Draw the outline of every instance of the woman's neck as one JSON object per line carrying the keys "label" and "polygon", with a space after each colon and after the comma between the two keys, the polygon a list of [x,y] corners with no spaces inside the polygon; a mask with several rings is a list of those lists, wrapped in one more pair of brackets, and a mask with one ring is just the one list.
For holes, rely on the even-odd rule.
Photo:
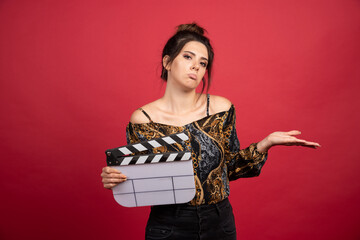
{"label": "woman's neck", "polygon": [[183,115],[190,112],[194,111],[198,106],[197,107],[199,96],[198,92],[197,94],[195,90],[196,89],[189,91],[184,91],[183,89],[175,88],[172,87],[168,85],[167,84],[164,96],[160,99],[162,99],[163,106],[165,111],[170,112],[176,115]]}

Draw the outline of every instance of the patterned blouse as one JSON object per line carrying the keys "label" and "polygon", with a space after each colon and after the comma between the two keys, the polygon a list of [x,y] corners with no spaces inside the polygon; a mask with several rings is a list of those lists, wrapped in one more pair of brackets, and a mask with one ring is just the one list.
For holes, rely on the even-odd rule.
{"label": "patterned blouse", "polygon": [[267,153],[258,152],[256,148],[256,143],[251,144],[248,148],[240,150],[240,146],[235,127],[235,109],[233,104],[229,110],[210,115],[198,120],[183,126],[174,126],[155,122],[145,113],[151,121],[147,123],[136,124],[129,122],[126,129],[127,143],[131,144],[185,131],[189,135],[189,140],[182,143],[171,146],[155,148],[152,152],[157,153],[169,151],[181,151],[190,150],[193,163],[196,193],[193,199],[188,203],[191,205],[214,204],[219,202],[228,197],[230,192],[229,185],[229,181],[241,178],[258,176],[267,158]]}

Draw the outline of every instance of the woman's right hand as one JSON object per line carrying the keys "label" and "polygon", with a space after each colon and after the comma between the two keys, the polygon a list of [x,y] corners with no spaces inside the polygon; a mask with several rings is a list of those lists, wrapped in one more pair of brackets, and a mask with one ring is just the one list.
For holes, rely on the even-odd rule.
{"label": "woman's right hand", "polygon": [[102,171],[101,175],[104,188],[110,189],[114,187],[118,184],[123,182],[127,180],[127,177],[119,171],[117,169],[113,168],[107,166],[102,169]]}

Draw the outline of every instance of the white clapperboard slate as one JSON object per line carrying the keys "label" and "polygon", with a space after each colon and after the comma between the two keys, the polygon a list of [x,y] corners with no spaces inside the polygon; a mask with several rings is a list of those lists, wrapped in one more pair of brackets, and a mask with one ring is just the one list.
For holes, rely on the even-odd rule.
{"label": "white clapperboard slate", "polygon": [[138,143],[107,150],[105,151],[107,158],[107,165],[117,169],[127,176],[127,181],[119,184],[113,188],[113,194],[116,201],[123,206],[130,207],[156,205],[186,203],[193,199],[195,192],[195,186],[192,161],[190,151],[172,152],[153,154],[129,155],[144,151],[150,151],[155,148],[185,141],[189,139],[187,135],[183,133],[174,134]]}

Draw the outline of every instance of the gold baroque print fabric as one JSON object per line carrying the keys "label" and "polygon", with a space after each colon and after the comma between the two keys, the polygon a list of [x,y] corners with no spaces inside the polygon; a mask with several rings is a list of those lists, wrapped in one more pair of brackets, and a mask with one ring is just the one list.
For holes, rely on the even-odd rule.
{"label": "gold baroque print fabric", "polygon": [[228,197],[230,192],[229,185],[229,181],[244,177],[251,177],[258,176],[267,158],[267,153],[259,153],[256,148],[256,143],[251,144],[248,148],[240,150],[240,146],[236,131],[235,122],[236,118],[234,105],[231,105],[229,110],[208,116],[183,126],[175,126],[153,122],[138,124],[128,123],[126,130],[127,143],[131,144],[185,131],[190,139],[182,144],[175,144],[172,146],[155,148],[152,152],[157,153],[171,151],[178,151],[191,150],[194,170],[194,176],[196,188],[196,193],[194,199],[188,203],[191,205],[215,204]]}

